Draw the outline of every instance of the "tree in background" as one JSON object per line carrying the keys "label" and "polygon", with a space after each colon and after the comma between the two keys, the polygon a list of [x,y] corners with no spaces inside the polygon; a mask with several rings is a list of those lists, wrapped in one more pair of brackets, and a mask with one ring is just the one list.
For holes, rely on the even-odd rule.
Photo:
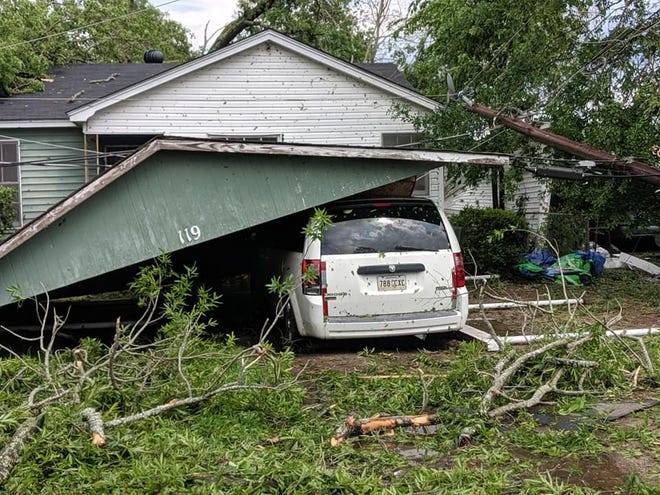
{"label": "tree in background", "polygon": [[149,48],[159,48],[168,60],[184,61],[190,57],[191,49],[185,28],[154,7],[146,0],[66,0],[59,2],[48,0],[12,0],[0,2],[0,32],[2,36],[0,47],[0,91],[9,94],[37,91],[43,88],[42,78],[46,77],[50,66],[72,63],[112,63],[141,62],[143,54]]}
{"label": "tree in background", "polygon": [[[456,90],[462,90],[475,100],[507,114],[515,115],[575,140],[584,142],[624,157],[636,156],[654,164],[651,147],[660,139],[659,113],[660,105],[654,64],[660,42],[659,15],[651,10],[652,0],[555,0],[540,2],[529,0],[422,0],[413,4],[402,35],[416,35],[418,42],[404,50],[401,57],[408,62],[407,75],[422,93],[440,98],[448,92],[446,75],[451,74]],[[660,221],[657,195],[652,186],[637,181],[600,179],[582,183],[555,181],[551,184],[555,200],[562,211],[583,214],[604,228],[624,223],[643,224]],[[543,147],[512,131],[499,129],[456,104],[415,121],[428,137],[430,145],[462,149],[473,149],[556,158],[570,158],[564,154]],[[462,168],[449,173],[473,183],[483,178],[489,171]],[[512,182],[521,171],[517,169],[508,174]]]}
{"label": "tree in background", "polygon": [[353,62],[363,62],[369,49],[367,33],[360,27],[355,13],[352,9],[352,0],[277,0],[268,11],[246,29],[245,34],[253,34],[267,28],[275,29],[301,42],[308,44],[339,58]]}

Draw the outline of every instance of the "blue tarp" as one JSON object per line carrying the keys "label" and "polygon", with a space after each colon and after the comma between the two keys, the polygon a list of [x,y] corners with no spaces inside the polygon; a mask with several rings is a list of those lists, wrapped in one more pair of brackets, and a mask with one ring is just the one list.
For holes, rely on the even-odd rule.
{"label": "blue tarp", "polygon": [[595,250],[577,251],[563,256],[558,260],[546,250],[536,249],[522,257],[522,261],[515,267],[524,278],[544,278],[561,282],[562,274],[565,281],[574,285],[582,285],[590,283],[592,278],[602,275],[604,268],[605,260],[604,256]]}

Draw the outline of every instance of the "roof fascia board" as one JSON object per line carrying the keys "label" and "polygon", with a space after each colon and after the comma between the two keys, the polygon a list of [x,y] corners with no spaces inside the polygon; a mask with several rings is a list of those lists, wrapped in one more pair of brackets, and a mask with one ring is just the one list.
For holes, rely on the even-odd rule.
{"label": "roof fascia board", "polygon": [[65,199],[24,227],[0,245],[0,259],[58,220],[67,213],[124,175],[160,150],[279,155],[298,156],[335,157],[370,159],[383,159],[407,161],[416,163],[421,162],[444,164],[455,163],[485,165],[509,165],[509,157],[505,155],[401,149],[354,147],[230,142],[204,141],[185,139],[166,139],[162,138],[151,141],[136,152]]}
{"label": "roof fascia board", "polygon": [[13,129],[36,128],[54,128],[77,127],[74,122],[67,120],[14,120],[12,121],[0,121],[0,129]]}
{"label": "roof fascia board", "polygon": [[351,64],[273,31],[267,30],[197,59],[173,68],[100,99],[67,112],[71,122],[78,123],[85,122],[98,111],[129,98],[202,68],[225,59],[263,43],[272,42],[284,48],[316,61],[333,69],[407,100],[429,110],[434,111],[439,107],[439,103],[422,95]]}

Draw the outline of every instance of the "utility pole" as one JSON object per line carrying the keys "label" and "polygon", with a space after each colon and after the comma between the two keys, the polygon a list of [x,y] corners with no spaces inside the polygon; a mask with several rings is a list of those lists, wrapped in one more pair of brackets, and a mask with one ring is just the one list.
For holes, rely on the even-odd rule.
{"label": "utility pole", "polygon": [[631,174],[631,179],[639,175],[638,179],[651,183],[656,187],[660,187],[660,169],[646,163],[634,160],[630,161],[623,160],[610,153],[580,142],[574,141],[568,138],[534,126],[517,118],[501,115],[498,111],[475,102],[460,93],[454,95],[463,105],[467,110],[531,138],[555,148],[583,158],[605,162],[614,162],[622,168],[627,169]]}

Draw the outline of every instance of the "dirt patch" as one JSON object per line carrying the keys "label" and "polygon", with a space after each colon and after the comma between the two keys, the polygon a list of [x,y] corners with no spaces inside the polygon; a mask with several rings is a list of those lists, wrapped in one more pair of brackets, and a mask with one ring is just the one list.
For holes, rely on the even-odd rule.
{"label": "dirt patch", "polygon": [[651,485],[660,486],[660,469],[657,462],[650,453],[644,452],[642,449],[639,454],[634,456],[625,455],[620,453],[613,453],[609,456],[612,462],[618,469],[626,474],[637,474],[641,480]]}
{"label": "dirt patch", "polygon": [[297,354],[294,359],[294,373],[297,373],[304,368],[304,372],[311,374],[321,373],[330,370],[334,371],[353,372],[362,372],[366,371],[369,365],[369,361],[364,357],[352,352],[337,352],[335,353],[321,353]]}
{"label": "dirt patch", "polygon": [[518,460],[522,462],[529,462],[535,465],[535,474],[549,473],[552,477],[564,482],[597,490],[604,494],[615,493],[618,487],[622,485],[629,471],[621,466],[612,456],[607,454],[594,458],[579,458],[575,459],[563,458],[553,458],[540,455],[519,447],[512,447],[509,452]]}

